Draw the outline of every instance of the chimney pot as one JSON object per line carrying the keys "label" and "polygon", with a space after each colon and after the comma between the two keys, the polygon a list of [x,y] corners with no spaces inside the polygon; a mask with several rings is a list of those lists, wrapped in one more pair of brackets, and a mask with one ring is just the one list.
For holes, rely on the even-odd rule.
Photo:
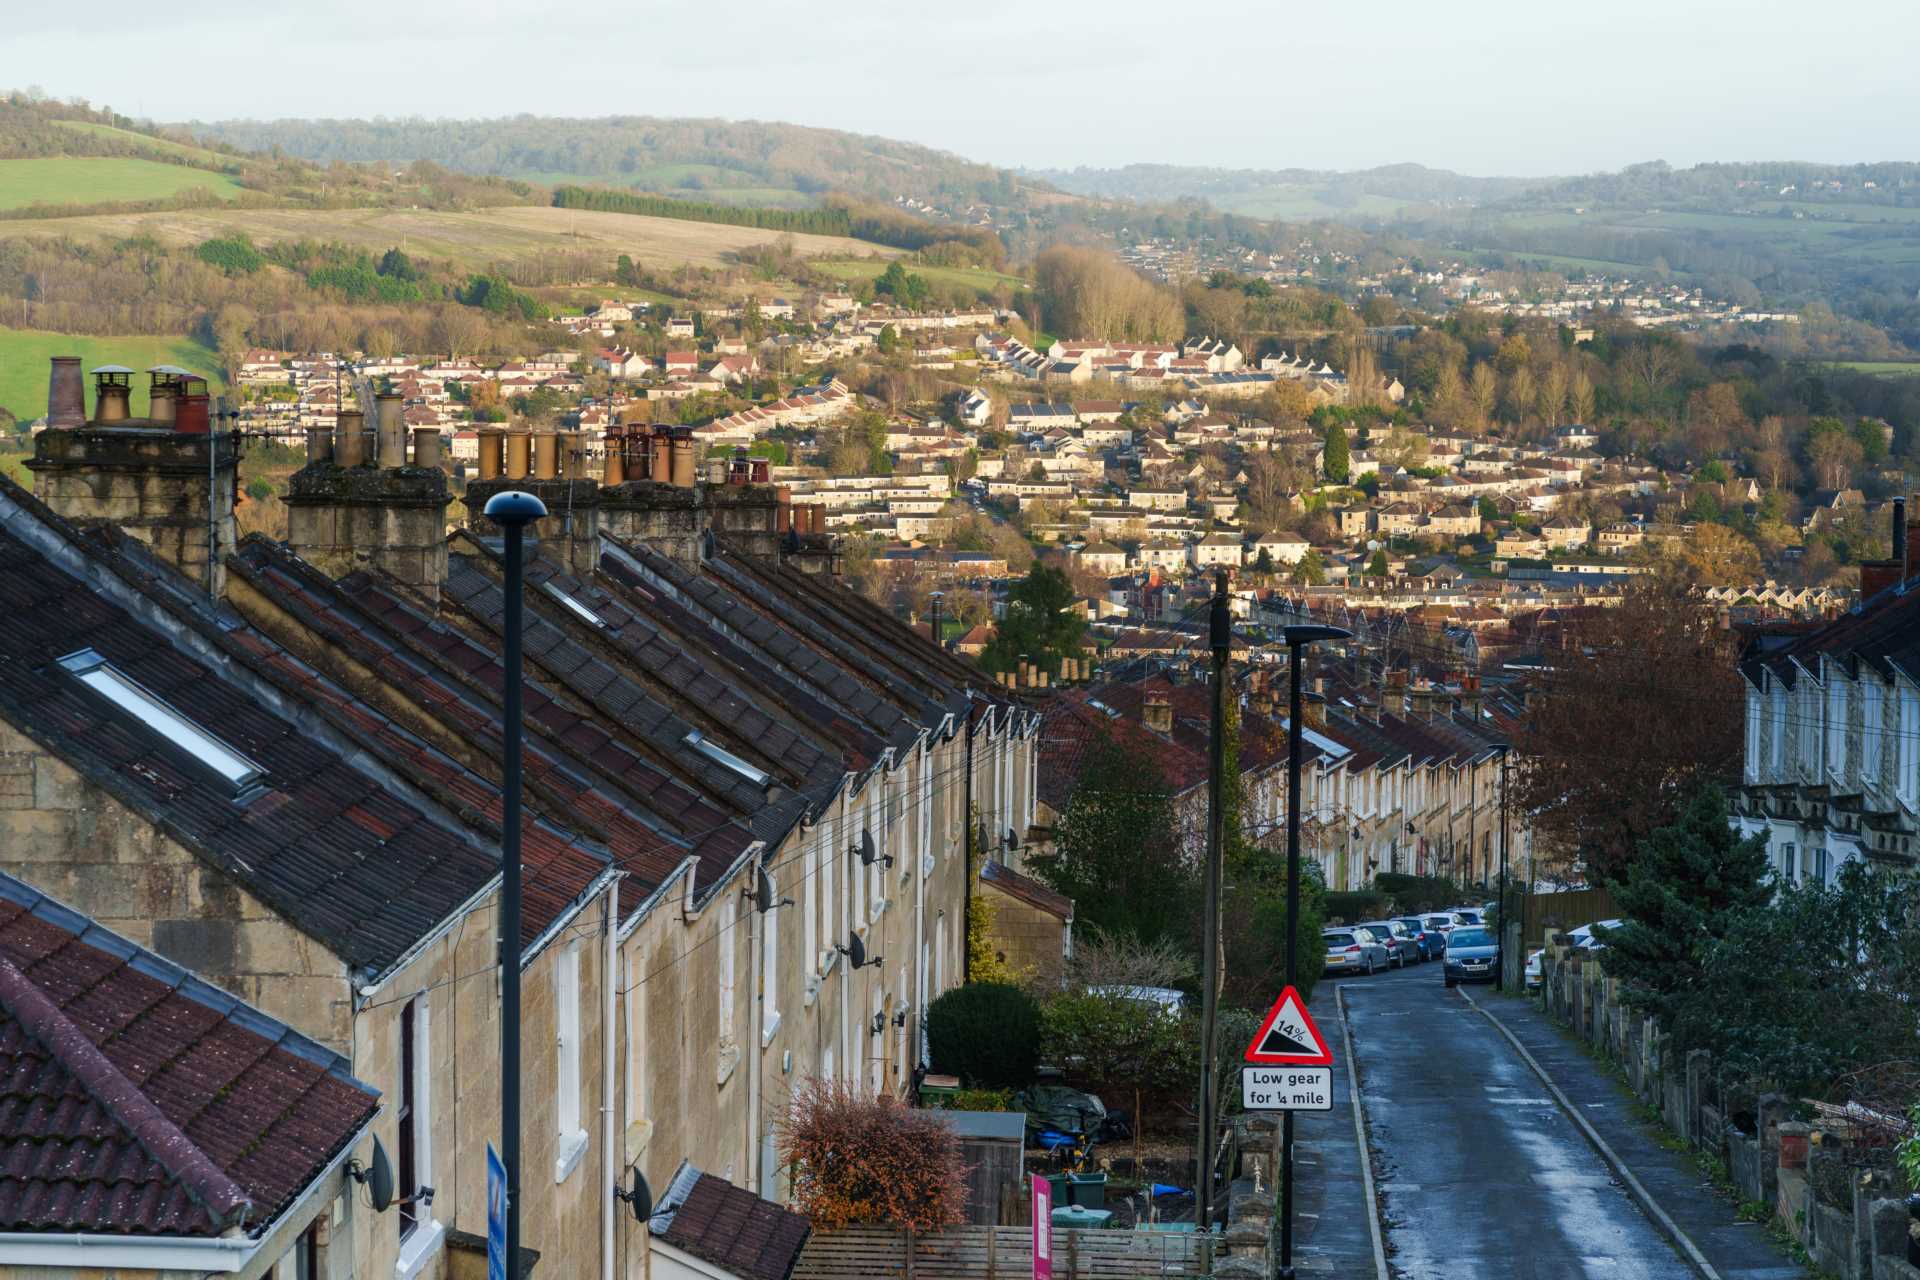
{"label": "chimney pot", "polygon": [[532,462],[533,478],[540,480],[551,480],[558,477],[558,437],[556,431],[536,431],[532,436]]}
{"label": "chimney pot", "polygon": [[650,439],[650,468],[646,476],[658,484],[665,485],[673,483],[673,438],[669,428],[662,426],[654,430]]}
{"label": "chimney pot", "polygon": [[491,480],[499,478],[504,469],[504,433],[496,428],[479,431],[478,440],[478,471],[480,480]]}
{"label": "chimney pot", "polygon": [[50,359],[50,373],[47,422],[48,428],[70,428],[84,425],[86,418],[80,356],[55,356]]}
{"label": "chimney pot", "polygon": [[691,427],[678,427],[673,429],[671,439],[672,483],[675,487],[692,488],[695,484],[694,445]]}
{"label": "chimney pot", "polygon": [[507,479],[521,480],[528,477],[531,463],[531,435],[523,430],[506,432],[505,441],[505,459],[504,473]]}
{"label": "chimney pot", "polygon": [[770,483],[770,460],[763,457],[752,457],[750,461],[750,470],[749,479],[751,483],[758,484]]}
{"label": "chimney pot", "polygon": [[[175,419],[176,398],[179,388],[179,380],[175,374],[158,369],[150,370],[149,408],[148,419],[152,424],[171,426]],[[329,457],[331,453],[331,442],[329,441]]]}
{"label": "chimney pot", "polygon": [[94,421],[99,424],[123,423],[130,418],[130,387],[131,371],[118,366],[104,366],[94,370],[96,393]]}
{"label": "chimney pot", "polygon": [[334,451],[332,429],[317,426],[307,431],[307,452],[309,464],[332,463]]}
{"label": "chimney pot", "polygon": [[397,393],[381,393],[376,396],[377,462],[381,469],[394,469],[406,466],[407,456],[403,400]]}
{"label": "chimney pot", "polygon": [[443,449],[441,432],[436,428],[423,427],[413,430],[413,459],[415,467],[438,468],[442,463]]}
{"label": "chimney pot", "polygon": [[181,380],[181,389],[176,398],[174,428],[177,433],[188,434],[209,434],[209,395],[205,380],[198,377],[190,376]]}
{"label": "chimney pot", "polygon": [[355,467],[365,465],[367,444],[363,412],[356,410],[342,409],[337,413],[334,450],[334,460],[340,467]]}

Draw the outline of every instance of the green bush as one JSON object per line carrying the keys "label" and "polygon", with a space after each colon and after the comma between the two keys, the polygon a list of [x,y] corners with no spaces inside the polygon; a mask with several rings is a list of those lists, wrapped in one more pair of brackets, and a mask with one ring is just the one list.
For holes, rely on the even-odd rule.
{"label": "green bush", "polygon": [[[1460,903],[1466,892],[1447,877],[1421,876],[1398,873],[1380,873],[1374,879],[1375,888],[1389,899],[1400,912],[1414,913],[1441,910]],[[1485,894],[1476,887],[1472,891],[1474,901],[1479,901]]]}
{"label": "green bush", "polygon": [[927,1011],[926,1028],[930,1059],[934,1070],[955,1075],[969,1088],[1021,1088],[1031,1082],[1039,1056],[1040,1012],[1034,1000],[1017,986],[997,983],[972,983],[949,991],[932,1002]]}
{"label": "green bush", "polygon": [[1322,899],[1323,921],[1328,924],[1339,922],[1355,923],[1361,920],[1376,918],[1385,906],[1386,898],[1383,893],[1371,890],[1354,891],[1330,891],[1324,894]]}
{"label": "green bush", "polygon": [[229,236],[214,238],[201,243],[194,252],[201,260],[220,269],[228,275],[251,274],[265,265],[265,260],[246,235],[237,233]]}

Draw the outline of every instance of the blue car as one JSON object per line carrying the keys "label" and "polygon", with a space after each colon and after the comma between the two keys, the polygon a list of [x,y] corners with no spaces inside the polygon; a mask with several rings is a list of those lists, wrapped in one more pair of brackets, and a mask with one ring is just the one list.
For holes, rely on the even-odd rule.
{"label": "blue car", "polygon": [[1422,962],[1444,955],[1446,942],[1445,936],[1437,930],[1429,929],[1421,916],[1396,918],[1406,929],[1415,942]]}
{"label": "blue car", "polygon": [[1499,946],[1492,933],[1484,929],[1462,925],[1449,938],[1444,965],[1444,986],[1450,988],[1462,982],[1493,982],[1498,974]]}

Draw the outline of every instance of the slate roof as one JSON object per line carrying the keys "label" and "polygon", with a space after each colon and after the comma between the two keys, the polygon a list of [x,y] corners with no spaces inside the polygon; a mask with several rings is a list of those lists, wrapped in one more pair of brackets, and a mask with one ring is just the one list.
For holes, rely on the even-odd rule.
{"label": "slate roof", "polygon": [[173,965],[50,900],[18,881],[0,874],[0,1231],[209,1237],[239,1226],[256,1237],[359,1135],[378,1109],[378,1094],[346,1073],[346,1061]]}
{"label": "slate roof", "polygon": [[980,874],[981,880],[1019,901],[1069,923],[1074,919],[1074,904],[1072,899],[1058,893],[993,859],[988,859],[982,862]]}
{"label": "slate roof", "polygon": [[[182,649],[16,536],[31,514],[3,500],[25,495],[11,487],[0,495],[0,518],[0,716],[227,874],[351,964],[380,972],[486,883],[496,871],[498,858],[267,706],[244,685]],[[56,660],[89,648],[181,716],[261,767],[257,784],[238,794],[180,749],[76,680]],[[70,540],[71,534],[42,526],[47,536]]]}
{"label": "slate roof", "polygon": [[1810,628],[1772,627],[1758,632],[1751,638],[1741,660],[1742,673],[1757,684],[1761,670],[1769,670],[1789,688],[1793,687],[1801,667],[1814,669],[1822,658],[1872,667],[1887,679],[1896,669],[1920,681],[1920,579],[1910,578],[1903,586],[1889,586],[1861,603],[1858,610],[1846,613],[1824,625]]}
{"label": "slate roof", "polygon": [[651,1233],[668,1244],[745,1280],[789,1280],[811,1231],[806,1217],[683,1162],[649,1225]]}

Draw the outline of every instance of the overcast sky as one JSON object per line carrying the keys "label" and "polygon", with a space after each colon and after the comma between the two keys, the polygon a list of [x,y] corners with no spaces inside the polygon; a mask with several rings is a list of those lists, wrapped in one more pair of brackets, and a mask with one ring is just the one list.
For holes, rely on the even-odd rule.
{"label": "overcast sky", "polygon": [[128,0],[9,6],[4,77],[157,120],[300,116],[660,115],[771,119],[899,137],[1007,166],[1112,166],[1135,162],[1351,169],[1407,160],[1482,175],[1586,172],[1646,160],[1796,159],[1844,162],[1919,158],[1912,125],[1920,116],[1920,26],[1906,0],[1847,0],[1816,7],[1773,0],[1617,0],[1605,5],[1552,5],[1520,0],[1376,0],[1366,5],[1118,0],[856,0],[563,4],[542,0],[335,0],[319,5],[206,0],[162,10]]}

